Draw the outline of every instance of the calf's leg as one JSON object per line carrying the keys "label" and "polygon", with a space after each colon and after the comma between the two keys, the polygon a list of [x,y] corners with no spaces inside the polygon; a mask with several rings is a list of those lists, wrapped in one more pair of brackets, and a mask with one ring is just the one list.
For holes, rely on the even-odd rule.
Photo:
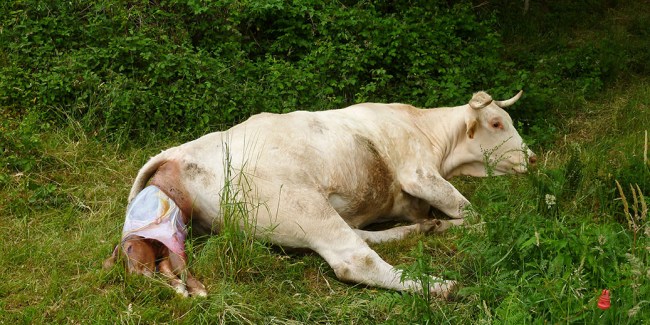
{"label": "calf's leg", "polygon": [[157,266],[158,271],[165,277],[170,285],[176,292],[185,297],[192,296],[196,296],[203,297],[207,296],[207,291],[204,285],[192,276],[188,269],[184,258],[172,252],[164,245],[158,241],[147,239],[137,236],[132,236],[125,239],[121,245],[116,246],[111,256],[103,262],[103,268],[108,269],[114,265],[121,250],[126,257],[128,272],[134,274],[141,274],[149,277],[153,276],[156,270],[156,261],[158,261]]}
{"label": "calf's leg", "polygon": [[168,282],[176,292],[184,297],[188,297],[189,295],[186,285],[177,275],[176,271],[172,265],[170,260],[169,253],[166,254],[168,255],[163,257],[158,266],[161,273],[167,278]]}
{"label": "calf's leg", "polygon": [[164,276],[168,278],[170,285],[178,292],[184,296],[190,295],[194,297],[196,296],[203,297],[207,296],[207,291],[204,285],[199,281],[193,277],[187,266],[185,259],[170,251],[166,247],[162,248],[165,252],[162,259],[159,264],[159,269]]}

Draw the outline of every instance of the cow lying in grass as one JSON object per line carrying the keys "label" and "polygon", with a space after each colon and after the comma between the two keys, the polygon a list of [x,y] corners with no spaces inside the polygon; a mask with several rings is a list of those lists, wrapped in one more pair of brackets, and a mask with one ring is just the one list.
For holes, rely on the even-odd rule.
{"label": "cow lying in grass", "polygon": [[[357,104],[344,109],[316,112],[298,111],[286,114],[258,114],[224,132],[216,132],[162,152],[148,161],[138,173],[129,195],[130,209],[146,210],[137,201],[154,202],[157,198],[143,199],[145,186],[174,204],[185,223],[191,218],[193,228],[217,233],[224,222],[220,204],[225,187],[235,188],[236,199],[258,208],[249,217],[256,234],[278,245],[314,250],[328,262],[340,280],[403,291],[423,289],[420,283],[411,280],[401,281],[401,272],[383,260],[368,244],[400,239],[412,232],[440,231],[452,224],[461,224],[470,202],[446,180],[457,175],[483,176],[526,172],[528,163],[535,163],[535,156],[525,145],[504,108],[513,104],[521,97],[521,92],[509,100],[495,102],[486,92],[478,92],[465,105],[445,108],[421,109],[402,104]],[[130,271],[147,275],[153,273],[157,260],[159,270],[170,279],[170,283],[182,294],[205,295],[205,288],[186,271],[182,243],[173,249],[162,238],[178,235],[172,230],[158,237],[136,232],[125,226],[122,248]],[[455,285],[453,281],[435,279],[429,290],[433,294],[446,297]],[[380,231],[363,230],[367,225],[389,220],[405,221],[413,224]],[[428,214],[432,206],[450,217],[450,221],[433,220]],[[160,223],[162,213],[151,211],[150,220]],[[118,253],[116,249],[113,257],[106,262],[111,265]],[[163,265],[168,255],[171,266]]]}

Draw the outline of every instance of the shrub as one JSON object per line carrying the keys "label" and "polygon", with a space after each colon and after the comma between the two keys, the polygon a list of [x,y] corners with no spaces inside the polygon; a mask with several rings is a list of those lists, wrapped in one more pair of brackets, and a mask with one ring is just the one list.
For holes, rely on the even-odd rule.
{"label": "shrub", "polygon": [[649,35],[643,4],[620,6],[610,0],[569,3],[562,1],[533,1],[525,14],[520,2],[494,1],[474,7],[471,1],[379,2],[305,0],[291,1],[183,1],[177,0],[116,2],[104,0],[94,2],[25,0],[0,3],[0,17],[3,27],[0,37],[0,100],[17,112],[47,112],[44,116],[57,125],[63,121],[54,111],[63,111],[65,117],[81,121],[86,131],[119,139],[156,132],[177,134],[187,138],[242,121],[252,114],[264,111],[280,113],[300,109],[316,110],[336,108],[363,101],[405,102],[426,108],[466,103],[471,93],[484,88],[498,98],[510,97],[518,89],[526,89],[525,106],[516,107],[511,114],[543,146],[553,142],[559,116],[565,115],[621,76],[647,73]]}
{"label": "shrub", "polygon": [[[102,0],[91,4],[80,1],[29,1],[8,1],[0,7],[5,27],[0,37],[0,54],[6,58],[0,66],[0,96],[20,112],[63,110],[68,117],[81,120],[87,131],[115,136],[144,134],[152,130],[163,132],[201,133],[238,122],[259,111],[284,112],[299,109],[324,109],[335,108],[361,101],[401,101],[423,106],[435,106],[466,102],[472,91],[496,87],[509,94],[514,91],[507,64],[500,59],[500,39],[493,16],[478,18],[467,0],[452,4],[437,2],[415,5],[404,3],[331,2],[318,0],[245,2],[241,1],[163,1],[116,3]],[[47,113],[46,117],[59,124],[56,114]]]}

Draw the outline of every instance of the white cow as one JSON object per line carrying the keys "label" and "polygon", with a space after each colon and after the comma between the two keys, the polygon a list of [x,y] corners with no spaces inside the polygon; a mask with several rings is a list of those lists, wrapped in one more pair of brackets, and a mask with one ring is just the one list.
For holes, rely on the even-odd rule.
{"label": "white cow", "polygon": [[[521,92],[507,101],[494,101],[486,92],[477,92],[467,105],[433,109],[419,109],[409,105],[367,103],[336,110],[317,112],[298,111],[286,114],[261,113],[226,131],[212,133],[195,140],[164,151],[147,162],[139,172],[130,193],[129,201],[133,200],[148,183],[157,187],[177,204],[187,221],[191,215],[192,226],[217,232],[222,224],[221,202],[225,187],[256,210],[249,216],[256,226],[256,234],[278,245],[313,249],[326,260],[340,280],[399,290],[423,290],[416,281],[400,281],[401,273],[381,258],[368,244],[402,238],[410,232],[442,230],[450,224],[432,219],[428,212],[432,206],[450,216],[452,225],[462,223],[469,201],[446,180],[457,175],[487,176],[486,162],[492,166],[494,175],[526,172],[528,163],[535,163],[535,155],[526,148],[510,117],[503,109],[520,99]],[[381,231],[362,230],[369,224],[388,220],[408,221],[414,224]],[[430,289],[433,294],[446,296],[456,283],[438,279]],[[189,293],[203,295],[206,289],[187,282]],[[182,258],[173,273],[178,274],[185,269]],[[185,288],[176,281],[174,285],[178,291],[185,294]]]}

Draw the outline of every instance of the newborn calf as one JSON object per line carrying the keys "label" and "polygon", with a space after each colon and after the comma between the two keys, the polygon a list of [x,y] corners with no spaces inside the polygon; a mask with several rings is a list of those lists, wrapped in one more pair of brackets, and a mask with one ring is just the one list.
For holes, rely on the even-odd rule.
{"label": "newborn calf", "polygon": [[187,232],[182,212],[174,202],[156,186],[148,186],[135,197],[128,207],[120,245],[116,246],[111,257],[104,261],[104,268],[113,267],[120,251],[125,255],[127,263],[127,269],[129,273],[152,276],[157,270],[167,278],[169,284],[180,294],[184,296],[206,296],[206,288],[190,274],[186,264],[187,260],[184,243]]}

